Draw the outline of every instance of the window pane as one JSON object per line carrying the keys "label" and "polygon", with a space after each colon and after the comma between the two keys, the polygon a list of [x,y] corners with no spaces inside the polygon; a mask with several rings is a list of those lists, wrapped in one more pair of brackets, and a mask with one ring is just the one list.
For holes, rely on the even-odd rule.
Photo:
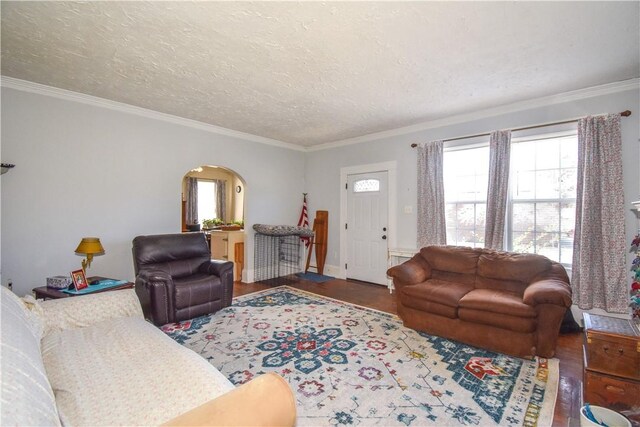
{"label": "window pane", "polygon": [[535,153],[535,141],[528,141],[526,142],[512,143],[510,164],[512,169],[518,171],[523,171],[532,170],[536,167],[534,165]]}
{"label": "window pane", "polygon": [[475,204],[459,204],[457,210],[457,222],[458,228],[468,229],[473,230],[475,223]]}
{"label": "window pane", "polygon": [[557,262],[559,261],[559,235],[556,233],[536,233],[536,252],[541,255],[548,257],[548,258]]}
{"label": "window pane", "polygon": [[380,181],[376,179],[365,179],[363,180],[359,180],[354,182],[354,186],[353,191],[357,193],[358,192],[375,192],[380,191]]}
{"label": "window pane", "polygon": [[514,183],[512,184],[513,194],[513,199],[533,199],[535,196],[535,172],[531,171],[520,171],[514,168]]}
{"label": "window pane", "polygon": [[559,139],[550,139],[544,140],[544,139],[531,142],[534,144],[536,153],[536,169],[558,169],[559,167],[560,154]]}
{"label": "window pane", "polygon": [[573,242],[574,240],[572,236],[570,238],[563,234],[560,240],[560,263],[571,265],[573,260]]}
{"label": "window pane", "polygon": [[561,164],[563,168],[573,168],[577,167],[577,163],[578,143],[577,137],[574,136],[570,137],[561,138],[559,141],[561,156]]}
{"label": "window pane", "polygon": [[536,199],[548,199],[552,198],[557,199],[559,196],[559,170],[543,170],[541,171],[536,171],[535,175],[536,185]]}
{"label": "window pane", "polygon": [[482,227],[483,231],[482,235],[484,236],[484,230],[486,223],[486,203],[479,203],[475,204],[475,220],[476,228]]}
{"label": "window pane", "polygon": [[575,227],[575,202],[565,202],[560,205],[560,216],[561,214],[560,220],[561,224],[560,231],[567,233],[573,239]]}
{"label": "window pane", "polygon": [[560,221],[559,220],[560,216],[559,209],[559,203],[536,203],[536,215],[535,219],[536,223],[536,232],[542,232],[546,231],[549,232],[554,231],[559,232]]}
{"label": "window pane", "polygon": [[456,240],[456,229],[453,227],[447,227],[446,231],[447,241],[450,245],[451,243],[449,242],[455,242]]}
{"label": "window pane", "polygon": [[565,199],[568,198],[576,198],[577,176],[577,172],[576,168],[569,168],[565,169],[562,169],[560,173],[560,197]]}
{"label": "window pane", "polygon": [[533,231],[534,227],[535,220],[534,213],[534,203],[514,203],[512,209],[512,228],[514,232],[526,232]]}
{"label": "window pane", "polygon": [[515,252],[530,253],[535,253],[535,245],[534,247],[535,240],[535,236],[533,232],[513,232],[513,247],[511,250]]}
{"label": "window pane", "polygon": [[444,151],[444,177],[446,210],[447,244],[480,247],[484,246],[485,216],[488,179],[489,147],[481,147],[464,150],[454,151]]}
{"label": "window pane", "polygon": [[511,251],[537,253],[559,262],[570,268],[572,260],[574,231],[575,227],[575,203],[577,179],[576,171],[577,159],[577,136],[541,139],[512,143],[511,158],[511,180],[510,184],[511,200],[511,217],[508,221]]}
{"label": "window pane", "polygon": [[213,181],[203,180],[198,180],[198,220],[201,222],[206,219],[212,219],[217,218],[216,209],[216,186]]}

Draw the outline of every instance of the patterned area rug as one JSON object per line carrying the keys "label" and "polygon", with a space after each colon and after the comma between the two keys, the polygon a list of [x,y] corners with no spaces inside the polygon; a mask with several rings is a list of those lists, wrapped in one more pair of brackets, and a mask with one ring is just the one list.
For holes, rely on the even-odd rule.
{"label": "patterned area rug", "polygon": [[286,379],[296,394],[298,411],[298,425],[398,425],[403,426],[442,425],[503,425],[516,426],[551,425],[558,384],[558,361],[554,359],[525,360],[483,350],[405,328],[397,316],[384,313],[283,286],[235,298],[233,305],[212,315],[162,327],[163,331],[175,340],[205,357],[237,386],[262,373],[275,371]]}

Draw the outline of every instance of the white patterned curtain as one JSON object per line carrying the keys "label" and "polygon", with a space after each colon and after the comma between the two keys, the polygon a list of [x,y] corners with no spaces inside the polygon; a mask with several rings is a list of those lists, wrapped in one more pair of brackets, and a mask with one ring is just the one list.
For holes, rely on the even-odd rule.
{"label": "white patterned curtain", "polygon": [[198,221],[198,184],[196,178],[188,177],[186,183],[186,211],[185,216],[186,224],[196,224]]}
{"label": "white patterned curtain", "polygon": [[487,197],[486,215],[485,236],[485,247],[490,249],[503,250],[506,211],[508,194],[509,171],[510,159],[511,135],[510,130],[492,132],[490,138],[490,152],[489,175]]}
{"label": "white patterned curtain", "polygon": [[582,309],[600,308],[609,312],[624,313],[628,312],[628,299],[626,283],[626,248],[624,224],[624,206],[622,164],[622,146],[620,130],[620,114],[612,114],[607,116],[588,117],[581,119],[578,124],[578,174],[572,280],[574,301]]}
{"label": "white patterned curtain", "polygon": [[418,193],[417,246],[419,248],[431,245],[446,245],[446,229],[443,172],[443,141],[435,141],[418,145],[418,177],[417,188]]}

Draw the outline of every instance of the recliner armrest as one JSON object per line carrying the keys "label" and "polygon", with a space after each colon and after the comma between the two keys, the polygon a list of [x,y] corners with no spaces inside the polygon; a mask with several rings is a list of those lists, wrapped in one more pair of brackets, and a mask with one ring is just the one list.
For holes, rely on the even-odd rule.
{"label": "recliner armrest", "polygon": [[211,275],[215,275],[219,277],[223,275],[224,273],[229,272],[233,275],[233,267],[234,263],[230,261],[215,260],[211,260],[203,263],[199,268],[199,272],[204,273]]}
{"label": "recliner armrest", "polygon": [[233,292],[234,274],[233,269],[234,263],[230,261],[214,260],[210,260],[203,263],[198,269],[200,272],[219,277],[223,292],[223,296],[222,298],[224,307],[231,305],[233,296]]}
{"label": "recliner armrest", "polygon": [[562,281],[555,279],[545,279],[530,284],[525,290],[523,296],[523,302],[528,305],[533,306],[541,304],[553,304],[569,308],[572,303],[572,294],[569,285]]}
{"label": "recliner armrest", "polygon": [[172,283],[173,281],[172,277],[168,273],[164,272],[166,271],[151,269],[140,271],[136,278],[136,282],[141,281],[145,287],[153,286],[157,286],[165,284]]}
{"label": "recliner armrest", "polygon": [[164,271],[155,269],[148,269],[146,270],[141,270],[136,277],[135,288],[143,310],[145,318],[151,319],[154,324],[158,326],[175,321],[174,304],[173,298],[174,290],[174,285],[172,277]]}

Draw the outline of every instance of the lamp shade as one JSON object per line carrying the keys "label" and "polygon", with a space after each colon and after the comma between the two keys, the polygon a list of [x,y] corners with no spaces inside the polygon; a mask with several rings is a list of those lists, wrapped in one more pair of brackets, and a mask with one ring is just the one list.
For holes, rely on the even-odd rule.
{"label": "lamp shade", "polygon": [[93,237],[84,237],[81,241],[75,251],[76,254],[81,255],[86,255],[91,254],[93,255],[104,254],[104,249],[101,243],[99,238]]}

